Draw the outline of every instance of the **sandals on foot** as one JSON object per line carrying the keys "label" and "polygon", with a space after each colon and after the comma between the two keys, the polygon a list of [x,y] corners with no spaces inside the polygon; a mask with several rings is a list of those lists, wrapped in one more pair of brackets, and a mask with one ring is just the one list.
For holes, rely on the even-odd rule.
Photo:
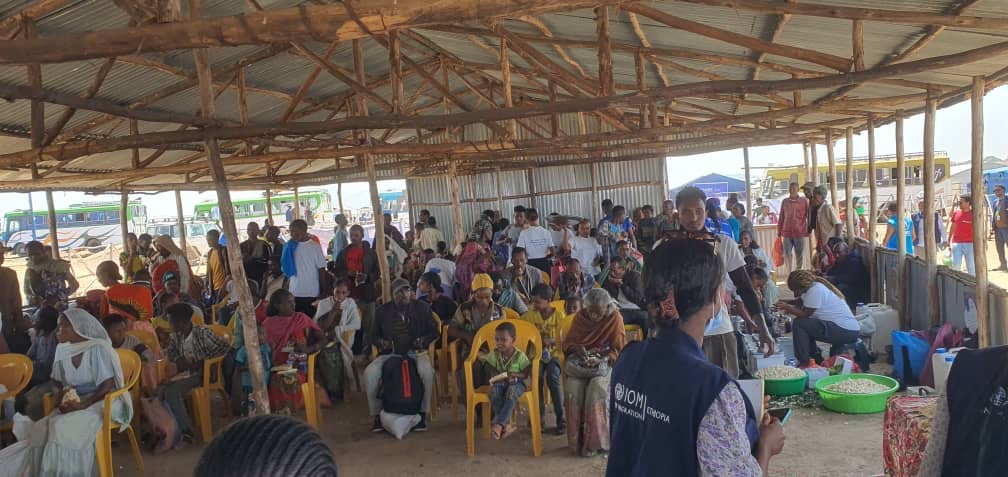
{"label": "sandals on foot", "polygon": [[492,436],[494,440],[500,440],[504,427],[498,424],[493,424],[491,430],[491,436]]}
{"label": "sandals on foot", "polygon": [[517,427],[511,424],[508,424],[504,429],[504,431],[502,435],[501,434],[501,439],[505,439],[517,431]]}

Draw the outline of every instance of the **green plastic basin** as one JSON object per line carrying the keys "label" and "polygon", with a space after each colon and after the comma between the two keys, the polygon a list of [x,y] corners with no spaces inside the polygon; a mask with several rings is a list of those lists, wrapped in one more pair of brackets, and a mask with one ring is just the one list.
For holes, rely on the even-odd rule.
{"label": "green plastic basin", "polygon": [[797,378],[785,379],[768,379],[764,378],[764,393],[774,396],[787,396],[801,394],[805,390],[809,376],[805,375]]}
{"label": "green plastic basin", "polygon": [[[860,374],[835,375],[818,380],[815,385],[825,408],[835,412],[851,414],[866,414],[883,412],[886,408],[888,398],[899,389],[899,382],[889,377],[880,375]],[[887,391],[869,394],[844,394],[826,390],[826,386],[850,379],[867,379],[888,387]]]}

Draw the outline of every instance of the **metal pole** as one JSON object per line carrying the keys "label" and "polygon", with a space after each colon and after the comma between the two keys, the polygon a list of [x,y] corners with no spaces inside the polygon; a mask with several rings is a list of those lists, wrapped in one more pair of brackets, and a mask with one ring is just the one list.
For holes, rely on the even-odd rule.
{"label": "metal pole", "polygon": [[[975,300],[978,330],[979,347],[991,346],[989,307],[989,294],[987,264],[987,223],[985,212],[985,190],[980,186],[983,182],[983,139],[984,135],[983,102],[985,91],[985,77],[975,76],[972,83],[971,104],[972,114],[971,183],[974,184],[971,198],[973,214],[973,236],[976,286]],[[932,177],[924,177],[929,183]]]}
{"label": "metal pole", "polygon": [[[188,255],[187,242],[187,232],[180,191],[176,189],[175,193],[175,197],[177,213],[177,224],[179,232],[180,245],[183,251],[185,251]],[[220,213],[222,219],[224,215],[223,211],[224,204],[220,203],[218,208]]]}
{"label": "metal pole", "polygon": [[57,222],[52,191],[48,189],[45,192],[47,202],[48,214],[49,237],[49,241],[51,245],[51,251],[53,258],[58,259],[60,258],[59,245],[59,240],[57,226]]}

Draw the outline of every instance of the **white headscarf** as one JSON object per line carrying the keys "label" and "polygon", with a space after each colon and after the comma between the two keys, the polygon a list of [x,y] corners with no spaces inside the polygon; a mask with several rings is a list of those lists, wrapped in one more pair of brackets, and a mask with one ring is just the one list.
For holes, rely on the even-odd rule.
{"label": "white headscarf", "polygon": [[76,343],[59,343],[56,348],[54,362],[70,359],[93,348],[100,348],[103,355],[112,361],[115,374],[116,389],[122,388],[125,384],[124,376],[120,360],[105,329],[97,319],[85,310],[78,308],[69,308],[62,313],[69,321],[75,332],[86,340]]}

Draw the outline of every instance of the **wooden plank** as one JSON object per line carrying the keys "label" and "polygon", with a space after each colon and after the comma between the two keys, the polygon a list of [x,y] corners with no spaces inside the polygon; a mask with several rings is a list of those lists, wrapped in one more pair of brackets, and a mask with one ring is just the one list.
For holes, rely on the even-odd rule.
{"label": "wooden plank", "polygon": [[865,69],[864,54],[864,25],[862,20],[852,20],[852,51],[853,67],[855,71],[861,71]]}
{"label": "wooden plank", "polygon": [[[306,56],[318,66],[322,68],[337,79],[351,87],[358,94],[364,95],[374,101],[388,110],[395,111],[394,104],[390,104],[387,100],[370,89],[364,84],[358,81],[341,71],[332,64],[302,45],[295,43],[293,45],[294,49]],[[401,70],[393,78],[393,82],[399,79],[399,98],[401,106],[402,93],[401,86]],[[392,84],[394,93],[396,90],[396,84]]]}
{"label": "wooden plank", "polygon": [[[804,173],[804,181],[810,181],[812,177],[812,172],[810,168],[809,145],[808,143],[802,143],[803,151],[803,157]],[[800,182],[798,185],[800,187],[804,184]]]}
{"label": "wooden plank", "polygon": [[[845,72],[850,70],[851,61],[845,58],[799,47],[783,45],[766,41],[674,16],[657,9],[638,3],[632,3],[621,7],[626,10],[647,17],[671,27],[753,50],[804,61],[829,67],[835,70]],[[0,60],[4,57],[0,52]]]}
{"label": "wooden plank", "polygon": [[609,30],[609,15],[607,6],[595,7],[596,25],[596,30],[598,41],[598,71],[599,77],[600,95],[607,96],[614,94],[615,86],[613,71],[611,40]]}
{"label": "wooden plank", "polygon": [[870,196],[869,203],[870,216],[868,217],[869,229],[869,264],[871,287],[871,302],[878,302],[879,298],[877,272],[877,258],[875,252],[877,246],[876,221],[878,208],[877,171],[875,155],[875,137],[874,118],[869,115],[867,128],[868,140],[868,164],[869,192]]}
{"label": "wooden plank", "polygon": [[294,217],[298,218],[302,218],[301,209],[301,204],[299,196],[299,188],[295,186],[293,189],[294,197],[294,202],[293,207]]}
{"label": "wooden plank", "polygon": [[[895,130],[896,138],[896,162],[897,176],[896,199],[900,206],[898,210],[897,222],[902,225],[905,215],[903,204],[905,200],[906,166],[905,165],[903,111],[897,111]],[[898,253],[897,277],[898,287],[899,310],[901,321],[901,329],[911,329],[911,320],[909,304],[909,288],[906,278],[906,253]],[[898,250],[903,250],[906,245],[898,246]],[[904,242],[898,239],[898,243]],[[932,288],[928,290],[937,290]]]}
{"label": "wooden plank", "polygon": [[[989,313],[989,295],[987,257],[988,220],[986,218],[986,196],[975,192],[970,199],[974,217],[972,230],[973,235],[976,287],[974,296],[977,317],[979,346],[983,348],[991,345],[991,317]],[[985,79],[980,75],[973,78],[971,97],[971,184],[983,184],[983,151],[984,129],[983,102],[985,91]],[[1005,318],[1002,314],[994,318],[1003,322]]]}
{"label": "wooden plank", "polygon": [[[231,275],[234,284],[232,292],[237,295],[240,313],[244,318],[241,331],[246,345],[251,349],[259,349],[259,338],[256,321],[248,318],[255,316],[255,305],[249,288],[240,248],[235,245],[241,242],[236,228],[234,210],[230,196],[229,187],[216,138],[208,136],[205,141],[210,169],[217,195],[220,212],[220,221],[226,241],[233,246],[226,247]],[[201,116],[211,120],[215,114],[213,83],[213,74],[210,67],[207,50],[203,49],[195,49],[193,55],[197,71],[201,103]],[[250,374],[253,385],[253,398],[256,403],[255,415],[269,414],[269,402],[266,387],[267,371],[259,353],[250,353],[248,357]],[[198,0],[193,0],[190,5],[190,15],[197,17],[200,13]]]}
{"label": "wooden plank", "polygon": [[15,38],[23,29],[23,25],[22,20],[26,18],[35,21],[53,13],[73,3],[75,0],[39,0],[32,3],[19,11],[13,12],[5,12],[6,17],[0,23],[0,39],[11,40]]}
{"label": "wooden plank", "polygon": [[853,202],[853,194],[854,172],[853,162],[854,157],[853,150],[853,127],[846,127],[846,134],[845,184],[846,218],[846,225],[849,245],[853,248],[858,229],[855,216],[856,216],[855,204]]}
{"label": "wooden plank", "polygon": [[684,2],[720,6],[763,13],[786,14],[830,18],[906,24],[937,25],[949,27],[998,30],[1008,28],[1008,18],[971,16],[924,12],[919,9],[909,10],[891,10],[818,4],[806,2],[798,3],[782,3],[763,0],[679,0]]}
{"label": "wooden plank", "polygon": [[[935,215],[936,210],[934,178],[935,170],[934,156],[935,124],[937,108],[937,100],[932,96],[927,101],[925,108],[925,113],[923,137],[924,148],[923,169],[923,192],[925,204],[924,238],[927,267],[927,290],[937,290],[938,281],[937,272],[937,245],[935,236],[933,232],[936,226]],[[929,311],[929,323],[936,325],[940,323],[940,313],[937,293],[928,293]]]}
{"label": "wooden plank", "polygon": [[819,174],[818,165],[817,148],[815,142],[810,142],[809,145],[811,159],[811,163],[812,175],[808,180],[815,185],[819,185]]}

